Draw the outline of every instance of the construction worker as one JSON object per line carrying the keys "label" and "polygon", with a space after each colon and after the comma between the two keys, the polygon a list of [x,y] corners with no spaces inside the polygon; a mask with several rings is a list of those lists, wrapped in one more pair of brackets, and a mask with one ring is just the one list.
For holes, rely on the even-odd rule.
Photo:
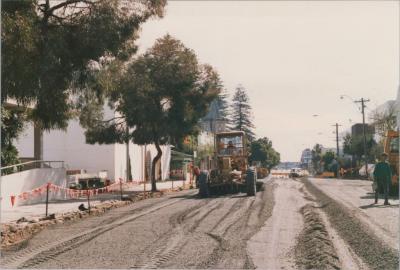
{"label": "construction worker", "polygon": [[227,154],[230,155],[234,154],[234,153],[236,149],[236,148],[232,141],[228,141],[228,144],[226,148]]}
{"label": "construction worker", "polygon": [[390,165],[386,162],[387,158],[387,154],[383,153],[381,156],[380,161],[375,166],[373,174],[375,180],[377,184],[377,187],[375,191],[375,204],[378,203],[378,199],[379,191],[383,189],[385,199],[384,204],[385,205],[390,205],[388,201],[388,197],[390,182],[391,184],[392,173]]}

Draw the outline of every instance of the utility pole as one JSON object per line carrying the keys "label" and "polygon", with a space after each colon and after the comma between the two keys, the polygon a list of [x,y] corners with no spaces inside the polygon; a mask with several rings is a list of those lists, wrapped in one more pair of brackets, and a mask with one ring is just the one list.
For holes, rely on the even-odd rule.
{"label": "utility pole", "polygon": [[338,127],[340,126],[342,126],[337,123],[334,125],[332,125],[336,127],[336,141],[337,155],[336,159],[337,165],[336,174],[337,172],[337,176],[339,179],[339,142]]}
{"label": "utility pole", "polygon": [[368,173],[368,163],[367,152],[366,139],[365,122],[365,110],[364,110],[366,106],[365,103],[371,101],[368,99],[361,98],[360,100],[353,101],[356,103],[361,103],[361,110],[363,118],[363,137],[364,153],[364,157],[366,174],[367,178],[369,176]]}
{"label": "utility pole", "polygon": [[332,125],[336,127],[336,143],[337,153],[337,157],[339,157],[339,140],[338,131],[338,127],[341,126],[341,124],[340,126],[337,122],[335,125]]}
{"label": "utility pole", "polygon": [[125,133],[126,137],[126,182],[133,179],[129,179],[130,173],[130,165],[129,148],[129,128],[127,124],[126,127]]}

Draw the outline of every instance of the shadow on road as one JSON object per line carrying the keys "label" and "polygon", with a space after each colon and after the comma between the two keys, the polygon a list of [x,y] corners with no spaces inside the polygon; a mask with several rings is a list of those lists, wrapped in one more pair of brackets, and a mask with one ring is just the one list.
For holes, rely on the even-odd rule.
{"label": "shadow on road", "polygon": [[375,208],[394,208],[399,207],[399,204],[393,204],[389,205],[377,204],[372,203],[372,204],[362,206],[358,207],[362,209]]}
{"label": "shadow on road", "polygon": [[194,194],[183,195],[173,196],[169,197],[171,198],[175,198],[192,199],[197,199],[201,200],[213,198],[221,198],[228,197],[233,199],[244,198],[242,197],[247,197],[247,194],[245,193],[239,193],[231,194],[233,193],[228,194],[210,195],[210,196],[206,198],[202,198],[198,193]]}
{"label": "shadow on road", "polygon": [[[375,193],[367,193],[367,195],[360,196],[361,199],[369,199],[374,200],[375,198]],[[389,199],[396,200],[399,198],[395,196],[388,196]],[[384,195],[383,194],[379,194],[379,198],[378,196],[379,199],[384,199]]]}

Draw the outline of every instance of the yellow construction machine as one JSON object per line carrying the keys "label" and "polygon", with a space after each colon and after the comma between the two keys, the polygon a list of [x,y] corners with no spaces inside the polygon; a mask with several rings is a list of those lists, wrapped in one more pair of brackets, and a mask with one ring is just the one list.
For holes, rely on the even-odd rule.
{"label": "yellow construction machine", "polygon": [[390,189],[390,194],[394,195],[398,194],[399,190],[399,132],[397,131],[390,130],[386,132],[384,143],[384,151],[388,156],[388,161],[391,166],[392,170],[392,181]]}
{"label": "yellow construction machine", "polygon": [[209,195],[233,192],[246,191],[249,196],[254,196],[256,193],[256,185],[257,173],[255,168],[248,165],[248,154],[246,146],[247,143],[245,133],[242,131],[231,131],[229,132],[223,132],[215,134],[215,150],[214,155],[210,161],[208,170],[201,171],[199,178],[199,194],[203,197],[208,197]]}

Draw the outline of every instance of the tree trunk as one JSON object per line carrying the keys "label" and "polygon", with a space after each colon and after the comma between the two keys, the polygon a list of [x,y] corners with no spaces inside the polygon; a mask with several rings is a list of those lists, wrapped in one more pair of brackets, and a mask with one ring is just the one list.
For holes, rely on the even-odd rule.
{"label": "tree trunk", "polygon": [[156,165],[158,161],[161,157],[162,155],[162,151],[158,142],[157,140],[155,143],[155,145],[157,150],[157,154],[154,158],[152,162],[151,175],[152,192],[156,192],[157,191],[156,182]]}

